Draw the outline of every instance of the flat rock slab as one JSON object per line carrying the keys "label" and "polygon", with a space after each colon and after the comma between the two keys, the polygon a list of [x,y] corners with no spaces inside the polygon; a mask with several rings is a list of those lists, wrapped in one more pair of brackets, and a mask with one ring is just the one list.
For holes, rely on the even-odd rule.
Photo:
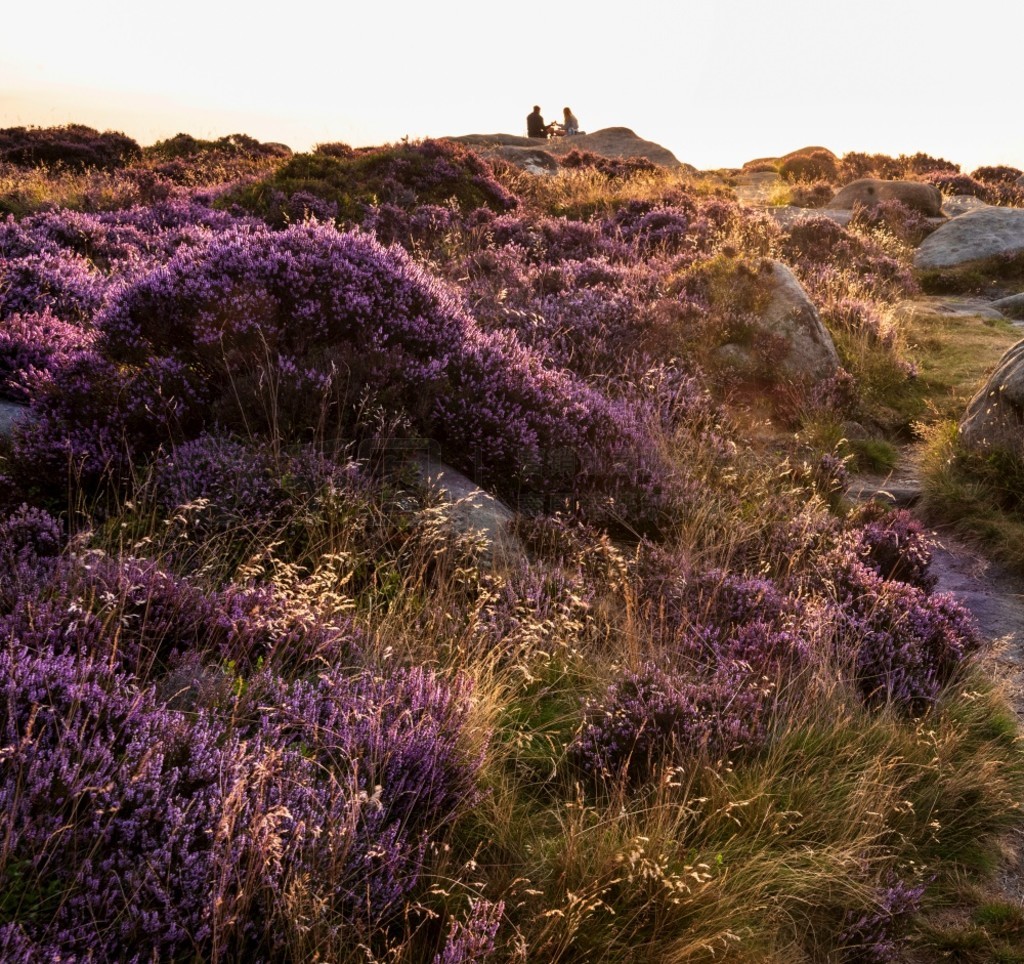
{"label": "flat rock slab", "polygon": [[878,501],[897,508],[909,508],[917,503],[921,496],[921,484],[916,478],[891,478],[881,480],[873,477],[852,476],[847,486],[847,496],[857,502]]}
{"label": "flat rock slab", "polygon": [[954,218],[931,234],[922,242],[915,256],[915,267],[922,269],[952,268],[991,258],[1024,254],[1024,209],[985,206]]}
{"label": "flat rock slab", "polygon": [[971,296],[947,295],[949,296],[923,296],[897,304],[894,310],[897,316],[904,320],[910,320],[917,316],[941,316],[951,318],[977,318],[982,320],[1005,321],[1005,316],[990,300]]}
{"label": "flat rock slab", "polygon": [[939,544],[933,552],[931,571],[938,579],[935,592],[950,592],[972,612],[984,636],[989,640],[1002,640],[1018,649],[1024,646],[1024,584],[951,537],[939,535]]}

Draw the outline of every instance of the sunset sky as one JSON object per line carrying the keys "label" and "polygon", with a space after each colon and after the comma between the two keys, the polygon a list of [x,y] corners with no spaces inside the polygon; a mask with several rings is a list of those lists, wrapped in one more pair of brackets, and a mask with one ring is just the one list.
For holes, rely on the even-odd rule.
{"label": "sunset sky", "polygon": [[13,0],[4,7],[0,49],[0,126],[79,124],[125,131],[145,145],[182,131],[206,138],[238,131],[303,150],[318,142],[341,140],[355,145],[466,133],[525,133],[525,116],[536,102],[550,120],[570,105],[586,131],[622,125],[669,148],[681,160],[703,168],[729,166],[813,144],[844,152],[927,153],[948,158],[966,169],[1004,162],[1024,169],[1024,130],[1019,111],[1024,4],[994,0],[955,4],[946,0],[869,0],[847,5],[828,0],[639,0],[611,5],[528,0],[513,5],[450,0],[256,4],[215,0],[181,0],[169,5],[107,0],[31,4]]}

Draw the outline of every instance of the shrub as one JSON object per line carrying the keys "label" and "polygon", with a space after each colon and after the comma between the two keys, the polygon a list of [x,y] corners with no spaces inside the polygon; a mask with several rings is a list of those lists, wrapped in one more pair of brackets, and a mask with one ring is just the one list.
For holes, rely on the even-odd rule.
{"label": "shrub", "polygon": [[877,889],[874,907],[859,914],[847,914],[837,941],[844,953],[842,960],[864,964],[888,964],[903,959],[904,940],[910,919],[918,910],[926,888],[924,884],[912,884],[892,877],[885,886]]}
{"label": "shrub", "polygon": [[93,334],[78,326],[67,324],[45,311],[39,314],[9,316],[4,322],[4,327],[0,332],[0,395],[19,400],[25,400],[31,397],[34,385],[39,379],[48,377],[68,363],[74,354],[91,347]]}
{"label": "shrub", "polygon": [[[440,844],[454,823],[481,798],[476,780],[483,756],[472,748],[466,731],[471,692],[465,680],[446,681],[424,669],[410,669],[379,677],[367,672],[351,678],[330,670],[313,682],[298,682],[272,695],[274,708],[259,719],[259,739],[270,752],[271,771],[267,802],[281,811],[284,849],[270,869],[276,872],[251,913],[256,921],[265,914],[267,943],[280,945],[289,929],[297,929],[280,904],[280,895],[291,883],[302,887],[330,931],[329,938],[337,947],[350,947],[354,934],[374,945],[387,938],[387,928],[397,922],[409,897],[420,889],[429,843]],[[256,849],[245,856],[246,861],[267,857]],[[482,747],[486,735],[475,734]]]}
{"label": "shrub", "polygon": [[945,195],[967,195],[976,197],[986,202],[990,200],[991,194],[989,187],[985,184],[968,175],[957,172],[941,171],[932,171],[922,175],[922,180],[934,185]]}
{"label": "shrub", "polygon": [[231,191],[218,203],[224,205],[237,203],[279,225],[285,223],[295,211],[291,202],[296,194],[317,199],[323,211],[333,210],[342,222],[361,222],[375,205],[386,202],[407,209],[424,204],[443,205],[453,200],[465,212],[484,205],[500,212],[517,206],[517,199],[498,184],[486,163],[461,145],[445,140],[426,140],[422,142],[356,152],[353,156],[340,156],[336,153],[299,154],[288,160],[271,175],[258,183]]}
{"label": "shrub", "polygon": [[657,172],[660,167],[644,157],[636,156],[625,158],[614,158],[596,154],[592,152],[574,148],[557,159],[561,167],[569,169],[591,168],[611,179],[628,178],[636,175]]}
{"label": "shrub", "polygon": [[56,945],[66,954],[114,958],[143,949],[170,959],[189,954],[209,939],[213,874],[212,830],[220,817],[223,790],[237,764],[237,749],[206,714],[185,716],[159,707],[151,691],[140,689],[100,659],[28,649],[9,636],[0,657],[0,731],[7,751],[0,777],[4,847],[0,860],[4,913],[35,940]]}
{"label": "shrub", "polygon": [[881,578],[872,565],[869,545],[866,564],[859,539],[838,546],[824,562],[823,572],[830,572],[837,605],[835,646],[840,659],[853,659],[855,681],[864,700],[872,706],[888,703],[914,714],[923,713],[952,679],[962,663],[980,647],[981,639],[971,614],[949,594],[930,595],[915,586],[900,581]]}
{"label": "shrub", "polygon": [[905,244],[916,247],[931,233],[938,227],[918,211],[897,200],[886,200],[870,206],[856,206],[850,223],[850,227],[873,230],[883,229]]}
{"label": "shrub", "polygon": [[862,558],[884,579],[897,579],[929,592],[934,588],[937,578],[929,572],[933,550],[936,545],[934,538],[927,534],[919,521],[905,509],[887,509],[878,502],[865,504],[853,514],[849,523],[857,528],[862,550]]}
{"label": "shrub", "polygon": [[780,243],[783,256],[791,263],[805,287],[813,297],[820,296],[823,300],[856,285],[860,294],[883,300],[890,300],[912,294],[918,290],[914,275],[908,263],[895,256],[876,240],[844,228],[827,217],[809,216],[794,223]]}
{"label": "shrub", "polygon": [[799,182],[793,185],[789,190],[790,203],[795,206],[806,208],[818,208],[826,206],[834,196],[834,189],[828,181],[819,180],[811,182]]}
{"label": "shrub", "polygon": [[[178,425],[164,415],[146,422],[155,444],[161,425],[171,437],[188,437],[192,425],[214,417],[248,432],[281,432],[293,438],[309,437],[319,426],[342,436],[359,430],[355,401],[405,413],[421,434],[442,442],[464,466],[474,458],[488,477],[514,479],[524,463],[536,460],[542,448],[572,447],[586,456],[631,442],[630,413],[611,404],[571,375],[546,368],[542,358],[507,335],[482,335],[452,293],[395,250],[386,250],[364,234],[341,234],[331,226],[304,225],[276,233],[265,230],[223,232],[202,249],[181,251],[166,268],[125,289],[102,319],[102,347],[141,383],[151,384],[156,357],[164,369],[183,373],[192,383],[176,390]],[[127,424],[119,434],[145,446],[145,433]],[[189,403],[211,397],[207,413]]]}
{"label": "shrub", "polygon": [[3,260],[0,264],[0,321],[17,314],[29,315],[48,311],[62,321],[79,325],[88,325],[104,301],[108,290],[108,281],[83,258],[67,250],[44,250],[39,253]]}
{"label": "shrub", "polygon": [[806,155],[799,155],[785,159],[779,166],[778,172],[784,180],[795,182],[803,181],[807,182],[822,181],[829,183],[835,183],[838,176],[836,161],[832,155],[824,151],[816,151]]}
{"label": "shrub", "polygon": [[1024,173],[1018,168],[1002,165],[995,166],[982,166],[971,172],[970,177],[975,180],[988,184],[1001,184],[1014,185]]}
{"label": "shrub", "polygon": [[262,143],[253,137],[239,133],[227,135],[213,140],[199,139],[184,133],[179,133],[173,137],[158,141],[143,150],[146,157],[167,161],[186,158],[193,158],[198,155],[219,154],[228,156],[287,157],[291,155],[291,150],[284,145],[273,143]]}
{"label": "shrub", "polygon": [[123,167],[141,156],[141,149],[135,141],[122,133],[109,131],[102,133],[83,125],[71,125],[47,128],[19,127],[0,129],[0,160],[21,167],[34,167],[40,165],[60,165],[75,170],[90,168],[111,169]]}
{"label": "shrub", "polygon": [[585,722],[569,748],[571,760],[587,775],[609,781],[647,782],[664,766],[684,762],[696,756],[714,757],[761,744],[766,736],[766,695],[749,681],[722,676],[714,680],[692,681],[650,663],[610,684],[601,698],[585,704]]}

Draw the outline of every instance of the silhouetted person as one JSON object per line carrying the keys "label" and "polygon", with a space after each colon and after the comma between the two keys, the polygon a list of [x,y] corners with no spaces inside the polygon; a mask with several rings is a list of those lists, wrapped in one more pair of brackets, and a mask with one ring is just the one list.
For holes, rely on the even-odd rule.
{"label": "silhouetted person", "polygon": [[579,122],[568,106],[562,109],[564,117],[562,127],[565,135],[574,135],[579,133]]}
{"label": "silhouetted person", "polygon": [[527,123],[528,137],[546,139],[550,132],[549,127],[545,125],[541,112],[540,107],[535,105],[532,112],[527,116]]}

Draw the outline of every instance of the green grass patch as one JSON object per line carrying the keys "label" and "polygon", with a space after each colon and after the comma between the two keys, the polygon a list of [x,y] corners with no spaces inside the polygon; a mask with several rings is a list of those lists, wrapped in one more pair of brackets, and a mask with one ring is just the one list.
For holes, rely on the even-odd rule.
{"label": "green grass patch", "polygon": [[909,344],[908,355],[918,368],[915,392],[923,404],[926,399],[933,418],[959,418],[967,404],[994,369],[1005,351],[1020,339],[1021,332],[1008,321],[932,310],[926,304],[917,306],[906,315],[906,336]]}
{"label": "green grass patch", "polygon": [[1024,574],[1024,462],[1006,453],[996,452],[986,455],[968,452],[960,442],[955,421],[945,421],[926,430],[922,461],[922,509],[932,524],[948,527],[959,536],[984,548],[988,554],[1020,574]]}

